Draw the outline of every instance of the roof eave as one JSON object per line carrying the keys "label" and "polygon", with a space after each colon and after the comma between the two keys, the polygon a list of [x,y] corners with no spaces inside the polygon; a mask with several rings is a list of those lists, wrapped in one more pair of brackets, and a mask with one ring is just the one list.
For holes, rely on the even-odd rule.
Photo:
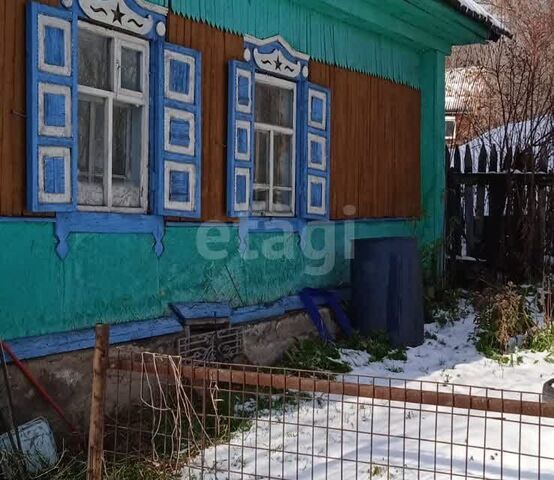
{"label": "roof eave", "polygon": [[499,26],[488,18],[466,7],[457,0],[442,0],[446,3],[459,12],[484,26],[489,30],[489,40],[497,42],[503,35],[509,38],[513,38],[513,34],[503,27]]}

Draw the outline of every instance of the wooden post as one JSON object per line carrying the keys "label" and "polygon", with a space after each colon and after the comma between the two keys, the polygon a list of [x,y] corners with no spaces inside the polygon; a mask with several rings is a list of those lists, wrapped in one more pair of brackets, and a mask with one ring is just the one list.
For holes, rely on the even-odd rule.
{"label": "wooden post", "polygon": [[88,462],[87,475],[87,480],[101,480],[103,468],[103,448],[104,426],[104,415],[106,384],[106,377],[108,364],[109,342],[109,325],[96,325],[96,339],[93,363],[93,376],[89,430]]}
{"label": "wooden post", "polygon": [[[483,181],[485,177],[484,176],[479,179],[476,189],[475,222],[475,240],[476,256],[481,259],[485,257],[485,250],[484,245],[485,241],[484,234],[486,189],[487,181]],[[478,173],[486,174],[487,168],[488,153],[483,143],[478,158]]]}
{"label": "wooden post", "polygon": [[[475,256],[475,224],[474,217],[475,219],[474,210],[475,201],[474,192],[474,186],[467,182],[464,186],[464,210],[465,228],[466,250],[466,256]],[[464,173],[473,173],[473,162],[472,153],[470,147],[466,145],[464,159]]]}

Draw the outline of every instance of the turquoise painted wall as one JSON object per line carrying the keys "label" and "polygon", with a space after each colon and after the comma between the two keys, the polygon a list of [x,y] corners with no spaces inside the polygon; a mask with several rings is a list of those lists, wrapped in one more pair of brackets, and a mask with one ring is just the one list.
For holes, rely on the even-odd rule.
{"label": "turquoise painted wall", "polygon": [[[294,233],[250,233],[248,258],[243,258],[239,252],[238,227],[232,226],[210,229],[202,227],[168,227],[164,241],[165,252],[159,259],[152,249],[153,240],[150,235],[132,234],[72,234],[69,239],[70,253],[63,262],[55,252],[54,224],[49,222],[0,222],[1,265],[0,300],[1,336],[8,339],[85,328],[100,322],[114,323],[159,317],[168,313],[168,303],[188,301],[229,301],[235,306],[270,302],[294,293],[307,286],[338,286],[349,281],[349,246],[353,238],[418,234],[416,224],[407,221],[340,223],[310,228],[306,240],[307,246],[302,251],[299,235]],[[217,253],[218,258],[209,258],[201,252],[207,248]]]}
{"label": "turquoise painted wall", "polygon": [[443,139],[444,133],[444,55],[434,51],[422,53],[420,78],[422,107],[421,153],[423,214],[421,220],[359,221],[352,224],[344,223],[329,224],[326,228],[312,227],[314,248],[324,254],[324,259],[318,259],[318,254],[305,256],[300,247],[298,234],[249,234],[251,247],[255,252],[272,244],[279,251],[279,242],[287,245],[285,258],[268,259],[263,254],[254,259],[243,259],[239,253],[238,227],[229,227],[229,238],[225,245],[217,244],[215,248],[226,249],[225,259],[209,261],[200,254],[197,245],[205,245],[205,241],[196,242],[207,230],[203,227],[168,226],[164,240],[165,252],[159,259],[152,250],[153,239],[149,235],[127,234],[72,234],[69,239],[70,253],[64,261],[60,260],[55,251],[56,242],[53,222],[0,221],[0,269],[0,336],[7,339],[86,328],[100,322],[114,323],[148,319],[165,315],[171,302],[198,301],[229,301],[235,305],[249,305],[272,301],[297,292],[305,286],[336,287],[349,280],[349,260],[345,258],[345,249],[350,239],[402,235],[417,236],[423,248],[438,248],[443,237],[444,197]]}
{"label": "turquoise painted wall", "polygon": [[[423,248],[439,245],[443,235],[444,196],[443,140],[444,136],[444,54],[434,50],[412,52],[405,68],[398,62],[399,72],[409,72],[409,78],[400,76],[396,80],[420,86],[422,102],[421,156],[422,174],[422,217],[420,221],[398,220],[329,224],[325,228],[311,226],[313,249],[303,253],[298,234],[250,234],[250,245],[258,258],[242,258],[239,252],[238,227],[229,227],[228,242],[215,244],[203,237],[208,230],[202,227],[168,226],[164,240],[165,252],[159,259],[152,250],[153,239],[148,235],[126,234],[74,234],[69,237],[70,253],[63,262],[55,252],[54,223],[19,220],[0,223],[0,336],[7,339],[65,331],[89,327],[98,322],[114,323],[148,319],[165,315],[171,302],[198,301],[229,301],[236,306],[269,302],[294,293],[307,286],[338,286],[349,281],[349,259],[344,257],[352,238],[417,235]],[[215,249],[224,249],[224,259],[208,259],[201,255],[198,246],[213,245]],[[262,249],[277,251],[275,259],[263,254]],[[379,43],[367,51],[368,57],[379,51]],[[293,45],[302,48],[301,38],[293,37]],[[263,34],[259,27],[251,29],[250,33]]]}
{"label": "turquoise painted wall", "polygon": [[377,32],[362,29],[349,22],[342,22],[328,15],[307,7],[310,1],[298,2],[290,0],[172,0],[172,10],[198,21],[205,21],[210,24],[234,33],[252,35],[262,39],[278,34],[282,36],[296,49],[308,54],[315,60],[389,79],[415,87],[419,86],[420,75],[418,51]]}

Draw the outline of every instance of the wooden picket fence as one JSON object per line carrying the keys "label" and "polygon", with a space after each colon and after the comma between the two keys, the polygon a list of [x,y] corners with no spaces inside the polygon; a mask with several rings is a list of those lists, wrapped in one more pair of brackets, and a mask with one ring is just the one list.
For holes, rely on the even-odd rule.
{"label": "wooden picket fence", "polygon": [[548,159],[535,157],[530,151],[508,151],[502,156],[494,146],[488,151],[483,145],[477,159],[469,147],[446,150],[447,186],[447,202],[446,217],[447,255],[451,265],[459,266],[462,261],[477,262],[514,280],[524,281],[542,276],[546,266],[551,268],[554,257],[554,172],[549,170]]}

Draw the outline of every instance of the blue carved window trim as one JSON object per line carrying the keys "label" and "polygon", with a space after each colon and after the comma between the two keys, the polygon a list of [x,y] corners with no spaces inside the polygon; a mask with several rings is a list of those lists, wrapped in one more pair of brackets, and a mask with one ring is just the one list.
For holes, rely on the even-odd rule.
{"label": "blue carved window trim", "polygon": [[[250,36],[245,36],[244,61],[232,61],[229,70],[229,107],[227,153],[227,212],[229,216],[256,219],[282,218],[300,221],[319,220],[329,220],[330,124],[330,90],[309,82],[309,56],[296,51],[280,36],[260,40]],[[290,216],[269,215],[260,217],[253,207],[255,156],[255,96],[256,74],[287,80],[296,84],[295,161],[295,185],[294,214]]]}
{"label": "blue carved window trim", "polygon": [[[165,42],[167,9],[141,0],[60,0],[61,7],[52,7],[32,2],[28,4],[27,47],[32,54],[27,55],[28,67],[28,101],[27,130],[29,135],[27,193],[29,210],[36,212],[56,212],[57,253],[63,259],[68,253],[68,236],[72,233],[144,233],[153,235],[155,252],[159,256],[163,253],[164,214],[194,219],[200,217],[201,133],[201,58],[198,52]],[[148,214],[134,213],[100,212],[78,209],[78,167],[78,33],[81,20],[147,40],[149,47],[148,129],[149,133],[148,168]]]}

